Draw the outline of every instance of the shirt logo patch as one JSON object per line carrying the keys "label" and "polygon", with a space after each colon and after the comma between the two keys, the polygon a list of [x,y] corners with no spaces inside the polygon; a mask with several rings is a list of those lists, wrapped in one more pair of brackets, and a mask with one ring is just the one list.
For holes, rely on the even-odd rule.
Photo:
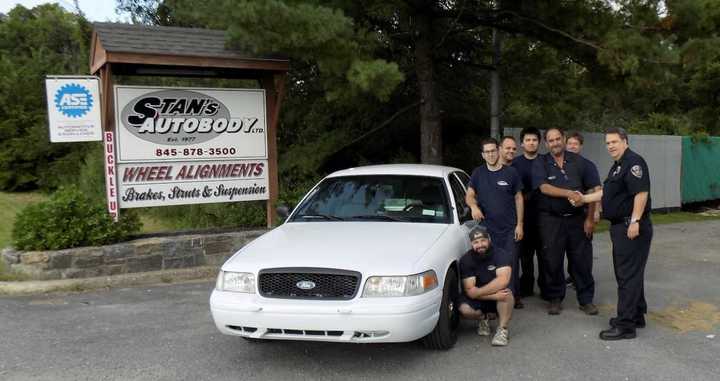
{"label": "shirt logo patch", "polygon": [[496,270],[496,266],[492,265],[490,265],[486,268],[490,271],[492,271]]}
{"label": "shirt logo patch", "polygon": [[497,185],[503,186],[507,186],[509,185],[506,181],[502,180],[501,180],[497,182]]}
{"label": "shirt logo patch", "polygon": [[555,180],[556,178],[556,176],[552,175],[554,176],[550,176],[546,178],[549,180]]}
{"label": "shirt logo patch", "polygon": [[643,171],[640,165],[634,165],[631,169],[631,171],[632,175],[639,179],[642,178],[643,174]]}

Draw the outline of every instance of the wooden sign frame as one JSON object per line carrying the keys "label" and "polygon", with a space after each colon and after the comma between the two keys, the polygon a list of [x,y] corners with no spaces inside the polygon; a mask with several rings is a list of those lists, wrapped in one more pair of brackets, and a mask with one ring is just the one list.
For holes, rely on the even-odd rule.
{"label": "wooden sign frame", "polygon": [[279,194],[277,139],[277,130],[281,105],[284,95],[289,59],[274,57],[255,57],[226,47],[225,31],[190,28],[167,27],[111,23],[95,23],[91,41],[90,60],[90,73],[99,76],[102,107],[103,131],[115,132],[115,126],[113,84],[113,75],[160,76],[203,78],[255,79],[266,92],[266,111],[267,119],[269,195],[266,205],[266,220],[268,228],[273,227],[277,219],[275,208]]}

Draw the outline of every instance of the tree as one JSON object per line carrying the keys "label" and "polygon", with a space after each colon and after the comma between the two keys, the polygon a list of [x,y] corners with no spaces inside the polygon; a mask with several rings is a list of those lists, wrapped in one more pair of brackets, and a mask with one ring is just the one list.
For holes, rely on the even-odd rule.
{"label": "tree", "polygon": [[[488,72],[497,69],[503,78],[504,98],[503,116],[508,125],[560,126],[586,130],[600,130],[609,125],[626,127],[636,132],[684,134],[700,130],[717,131],[717,105],[713,94],[716,57],[714,39],[717,2],[706,0],[659,1],[647,0],[526,1],[400,0],[286,0],[229,2],[218,1],[188,6],[190,0],[168,0],[156,3],[167,7],[164,22],[229,29],[229,41],[256,52],[275,50],[288,52],[293,63],[288,100],[282,118],[281,150],[293,158],[286,168],[302,169],[301,173],[312,173],[331,162],[351,165],[377,161],[410,160],[416,154],[422,162],[443,162],[467,167],[478,159],[471,142],[487,132]],[[405,79],[395,87],[385,86],[385,97],[369,99],[357,80],[367,72],[377,80],[393,62]],[[347,76],[347,56],[358,57],[346,46],[363,46],[362,59],[381,58],[382,68],[377,72],[364,68],[354,77]],[[490,61],[492,28],[504,31],[503,64],[495,68]],[[407,144],[407,138],[420,138],[417,149]],[[321,39],[341,30],[353,32],[334,34],[338,39]],[[337,16],[338,25],[320,14]],[[418,113],[412,117],[413,105],[418,105]],[[224,17],[207,19],[207,13]]]}
{"label": "tree", "polygon": [[3,74],[0,78],[0,167],[0,190],[13,190],[33,189],[39,187],[53,187],[63,182],[63,178],[77,172],[71,170],[83,156],[88,144],[73,145],[69,144],[50,144],[46,116],[44,77],[49,74],[80,74],[88,72],[88,45],[91,28],[85,19],[63,10],[60,6],[47,4],[30,9],[18,6],[12,9],[5,18],[0,20],[0,70]]}

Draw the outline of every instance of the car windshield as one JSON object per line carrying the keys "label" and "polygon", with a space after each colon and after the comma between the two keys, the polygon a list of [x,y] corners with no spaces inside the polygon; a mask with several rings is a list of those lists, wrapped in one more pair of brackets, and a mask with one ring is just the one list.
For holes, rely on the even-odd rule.
{"label": "car windshield", "polygon": [[292,218],[294,222],[323,221],[380,221],[436,223],[450,223],[450,207],[442,178],[418,176],[396,175],[364,175],[327,178],[319,184],[297,209]]}

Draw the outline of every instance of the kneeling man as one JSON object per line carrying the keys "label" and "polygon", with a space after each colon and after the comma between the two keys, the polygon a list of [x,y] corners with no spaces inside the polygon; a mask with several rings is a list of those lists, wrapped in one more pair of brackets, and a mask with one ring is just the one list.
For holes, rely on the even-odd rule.
{"label": "kneeling man", "polygon": [[490,336],[490,330],[488,314],[498,314],[498,326],[492,341],[492,346],[505,346],[508,342],[508,324],[511,318],[514,304],[513,294],[509,287],[512,270],[512,253],[507,252],[500,248],[492,248],[491,238],[485,226],[477,225],[470,230],[470,238],[473,247],[460,259],[460,270],[464,291],[461,297],[459,311],[463,317],[479,321],[477,332],[479,336]]}

